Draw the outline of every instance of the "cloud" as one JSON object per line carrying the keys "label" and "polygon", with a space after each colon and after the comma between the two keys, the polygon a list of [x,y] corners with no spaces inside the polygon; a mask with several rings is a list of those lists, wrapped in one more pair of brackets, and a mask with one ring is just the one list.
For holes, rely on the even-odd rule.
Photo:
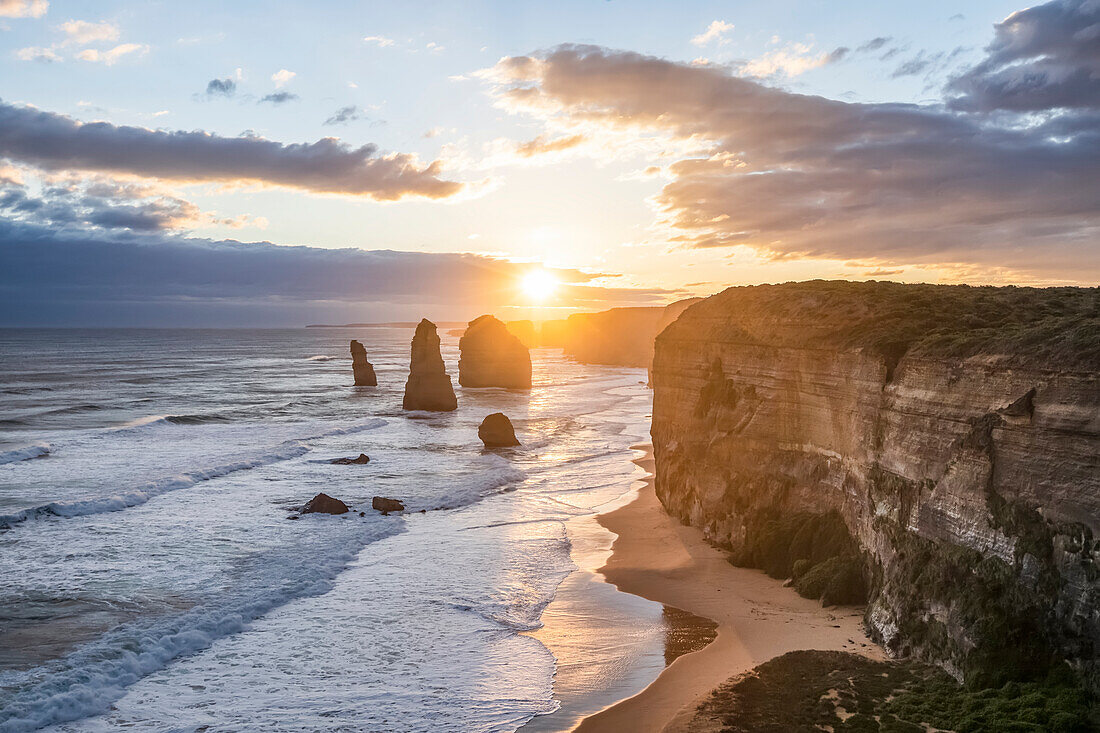
{"label": "cloud", "polygon": [[890,37],[876,37],[864,43],[857,48],[857,52],[866,53],[879,50],[892,40]]}
{"label": "cloud", "polygon": [[394,40],[383,36],[376,35],[364,37],[363,42],[372,43],[382,48],[394,46],[395,42]]}
{"label": "cloud", "polygon": [[257,103],[271,103],[276,105],[280,105],[291,101],[299,99],[299,95],[283,91],[268,94],[262,97]]}
{"label": "cloud", "polygon": [[956,95],[950,102],[955,109],[987,112],[992,111],[1031,112],[1059,108],[1100,109],[1100,3],[1095,0],[1056,0],[1014,13],[996,25],[994,39],[986,49],[986,59],[952,81],[948,89]]}
{"label": "cloud", "polygon": [[17,59],[25,61],[35,61],[49,63],[60,61],[63,59],[51,48],[47,47],[26,47],[16,51],[15,54]]}
{"label": "cloud", "polygon": [[276,88],[280,88],[287,84],[296,76],[296,72],[293,72],[286,69],[281,69],[273,74],[272,74],[271,79],[275,84]]}
{"label": "cloud", "polygon": [[0,0],[0,17],[19,18],[31,17],[38,18],[46,14],[48,7],[48,2],[45,0]]}
{"label": "cloud", "polygon": [[204,212],[192,203],[158,186],[134,182],[119,182],[104,176],[55,176],[37,177],[37,194],[23,177],[24,171],[11,167],[0,167],[0,215],[24,223],[36,223],[85,233],[90,230],[128,230],[132,232],[146,232],[174,230],[206,225],[218,225],[237,229],[247,226],[266,227],[266,219],[244,215],[226,219],[210,212]]}
{"label": "cloud", "polygon": [[[267,242],[214,241],[159,233],[77,233],[0,218],[0,325],[299,325],[319,321],[410,320],[425,315],[447,318],[470,317],[519,303],[516,285],[531,265],[471,254],[278,246]],[[616,304],[663,301],[668,291],[597,287],[593,275],[574,270],[548,268],[564,284],[562,306],[578,303]]]}
{"label": "cloud", "polygon": [[58,28],[67,36],[61,45],[85,45],[96,42],[115,41],[120,37],[120,31],[118,27],[106,21],[97,23],[77,20],[70,20],[63,23]]}
{"label": "cloud", "polygon": [[1100,141],[1094,116],[1055,115],[1043,120],[995,120],[949,112],[940,105],[856,104],[788,92],[711,66],[694,66],[639,54],[588,46],[562,46],[543,55],[505,58],[490,70],[500,105],[512,111],[529,113],[560,125],[564,120],[591,135],[661,135],[672,142],[703,141],[704,151],[665,166],[671,179],[653,201],[670,242],[697,247],[747,247],[772,258],[806,257],[863,260],[886,265],[964,263],[1045,274],[1080,282],[1100,278],[1096,247],[1100,231]]}
{"label": "cloud", "polygon": [[330,125],[346,124],[349,122],[363,119],[364,115],[362,110],[354,105],[350,105],[339,109],[332,115],[324,121],[323,125]]}
{"label": "cloud", "polygon": [[516,145],[516,152],[523,157],[528,157],[567,150],[576,147],[585,141],[585,137],[582,133],[549,140],[546,135],[540,135],[531,140]]}
{"label": "cloud", "polygon": [[794,77],[814,69],[842,60],[849,52],[848,48],[840,47],[831,52],[815,52],[811,44],[803,43],[789,43],[784,48],[770,51],[755,59],[740,62],[733,65],[744,75],[761,78],[781,76],[786,77]]}
{"label": "cloud", "polygon": [[124,56],[131,54],[143,55],[149,51],[149,46],[144,44],[128,43],[124,43],[105,51],[101,51],[96,49],[85,49],[79,52],[76,57],[82,60],[95,63],[103,63],[109,66],[114,64]]}
{"label": "cloud", "polygon": [[206,87],[205,94],[208,98],[217,96],[230,97],[234,95],[237,87],[235,82],[232,78],[228,78],[222,79],[213,79],[209,81]]}
{"label": "cloud", "polygon": [[691,39],[691,44],[702,47],[716,41],[720,45],[730,42],[730,40],[724,36],[734,30],[734,25],[720,20],[713,20],[703,33],[696,36]]}
{"label": "cloud", "polygon": [[105,122],[83,123],[63,115],[0,102],[0,157],[49,170],[82,170],[136,175],[142,177],[191,182],[259,183],[316,192],[359,195],[386,202],[410,196],[445,198],[461,192],[464,184],[440,178],[440,162],[421,166],[415,156],[399,153],[381,155],[376,145],[366,144],[355,149],[335,138],[324,138],[312,143],[286,144],[255,136],[231,138],[200,131],[168,131],[116,125]]}

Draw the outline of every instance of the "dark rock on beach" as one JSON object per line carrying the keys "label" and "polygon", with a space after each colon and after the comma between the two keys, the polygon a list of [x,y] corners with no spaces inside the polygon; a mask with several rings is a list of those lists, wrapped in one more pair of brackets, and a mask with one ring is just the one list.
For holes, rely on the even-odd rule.
{"label": "dark rock on beach", "polygon": [[323,493],[319,493],[302,507],[301,512],[303,514],[313,513],[338,514],[343,514],[349,511],[348,506],[343,502],[327,495]]}
{"label": "dark rock on beach", "polygon": [[352,340],[350,346],[352,356],[354,381],[354,386],[377,386],[377,381],[373,366],[367,359],[365,348],[358,340]]}
{"label": "dark rock on beach", "polygon": [[516,437],[512,423],[506,415],[498,412],[488,415],[482,422],[478,429],[478,435],[486,447],[502,447],[517,446],[521,444]]}
{"label": "dark rock on beach", "polygon": [[457,408],[457,401],[450,378],[446,371],[440,352],[440,343],[435,324],[424,318],[417,326],[411,346],[410,374],[406,384],[402,407],[407,410],[452,411]]}
{"label": "dark rock on beach", "polygon": [[404,511],[405,507],[402,501],[394,499],[378,496],[372,498],[372,508],[384,513]]}
{"label": "dark rock on beach", "polygon": [[370,462],[370,458],[365,454],[361,453],[357,458],[339,458],[331,460],[330,463],[338,465],[366,464]]}

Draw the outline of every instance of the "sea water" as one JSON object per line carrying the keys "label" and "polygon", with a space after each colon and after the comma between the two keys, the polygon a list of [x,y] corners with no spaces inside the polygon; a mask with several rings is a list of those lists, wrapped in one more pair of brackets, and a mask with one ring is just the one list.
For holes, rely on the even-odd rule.
{"label": "sea water", "polygon": [[[573,571],[568,523],[622,501],[638,479],[631,446],[646,439],[650,401],[643,370],[580,365],[551,350],[532,350],[534,387],[529,391],[457,387],[457,338],[443,335],[443,354],[456,384],[460,408],[452,414],[402,411],[411,328],[266,330],[0,330],[0,731],[52,730],[233,731],[268,730],[509,731],[556,709],[553,654],[531,634],[563,579]],[[523,446],[484,451],[476,433],[482,417],[500,410],[512,418]],[[349,339],[362,340],[378,375],[378,388],[352,387]],[[348,515],[293,515],[305,501],[322,491],[351,505]],[[384,517],[369,507],[375,494],[402,500],[406,512]],[[368,465],[332,465],[331,459],[369,454]]]}

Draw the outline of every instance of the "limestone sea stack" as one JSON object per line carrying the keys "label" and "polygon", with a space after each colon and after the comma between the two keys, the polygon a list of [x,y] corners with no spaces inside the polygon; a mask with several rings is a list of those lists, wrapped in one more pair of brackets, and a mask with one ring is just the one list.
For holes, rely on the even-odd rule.
{"label": "limestone sea stack", "polygon": [[517,389],[530,389],[532,368],[528,349],[519,338],[509,331],[504,323],[491,315],[483,315],[469,323],[465,333],[460,340],[459,384],[471,388],[494,387]]}
{"label": "limestone sea stack", "polygon": [[376,376],[372,364],[367,360],[365,347],[358,340],[352,340],[350,346],[352,356],[354,381],[354,386],[377,386]]}
{"label": "limestone sea stack", "polygon": [[508,417],[500,412],[488,415],[479,426],[478,435],[486,447],[508,447],[521,445],[516,437],[513,426]]}
{"label": "limestone sea stack", "polygon": [[435,324],[424,318],[416,328],[411,347],[410,373],[406,383],[403,404],[404,410],[451,411],[457,409],[457,401],[450,378],[446,371],[440,352],[440,343]]}

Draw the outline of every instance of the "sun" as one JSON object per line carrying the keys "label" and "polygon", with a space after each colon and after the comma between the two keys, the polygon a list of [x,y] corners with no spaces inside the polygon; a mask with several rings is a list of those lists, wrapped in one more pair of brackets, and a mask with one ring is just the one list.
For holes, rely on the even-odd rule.
{"label": "sun", "polygon": [[521,289],[526,296],[533,301],[542,302],[552,295],[559,283],[550,273],[544,270],[533,270],[522,277],[521,284]]}

